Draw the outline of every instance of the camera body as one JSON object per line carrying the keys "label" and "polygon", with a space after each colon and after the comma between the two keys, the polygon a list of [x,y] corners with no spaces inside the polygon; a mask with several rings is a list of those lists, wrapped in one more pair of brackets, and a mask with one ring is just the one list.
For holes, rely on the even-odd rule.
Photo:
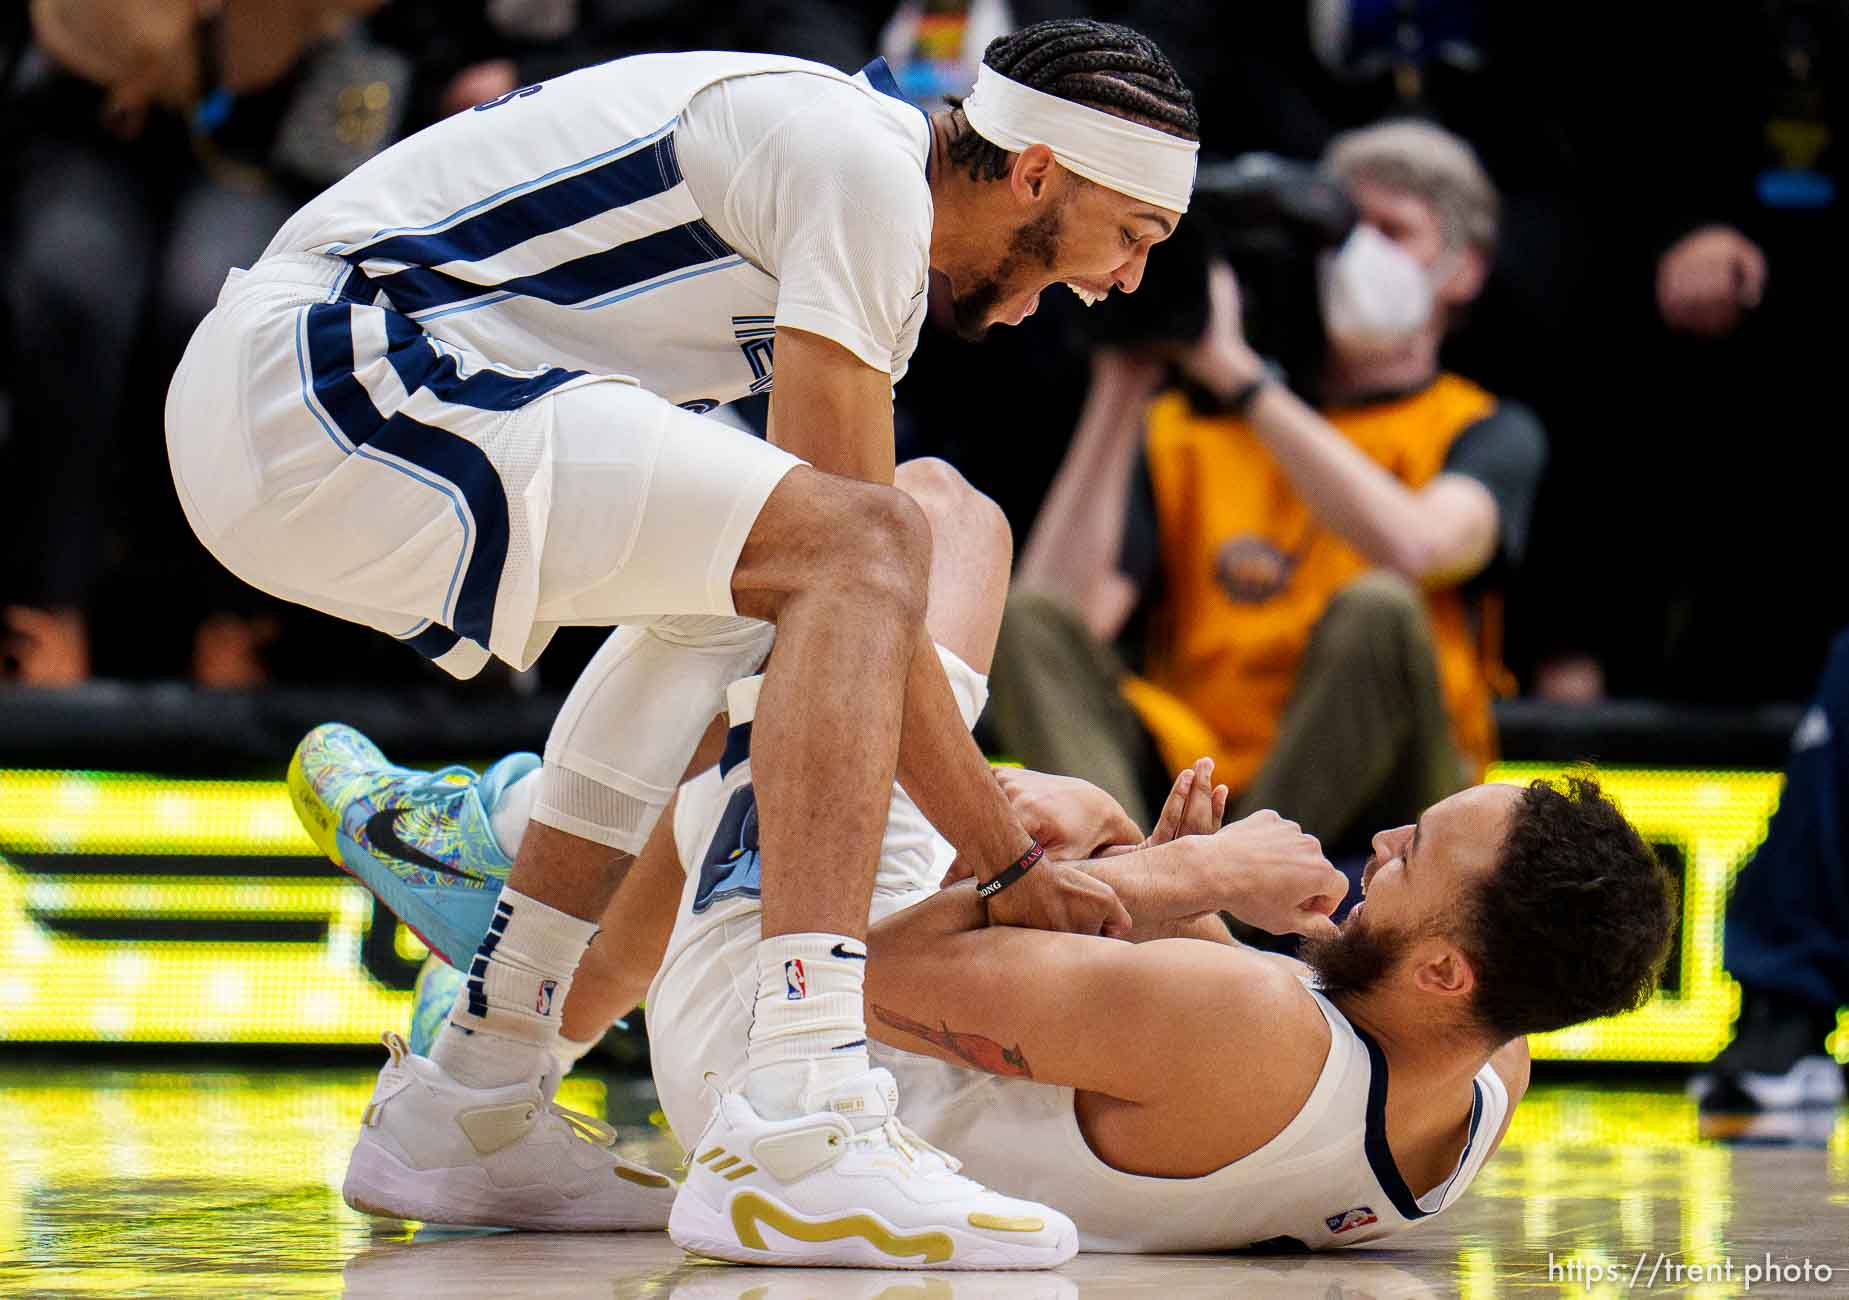
{"label": "camera body", "polygon": [[1142,284],[1134,295],[1113,295],[1084,317],[1087,335],[1094,345],[1164,349],[1191,344],[1202,336],[1208,324],[1207,267],[1221,257],[1232,266],[1240,287],[1245,335],[1256,352],[1279,365],[1294,385],[1311,382],[1320,371],[1326,344],[1317,280],[1319,258],[1344,244],[1359,219],[1356,206],[1343,187],[1315,166],[1266,153],[1249,153],[1229,162],[1206,164],[1199,169],[1191,210],[1172,236],[1149,260]]}

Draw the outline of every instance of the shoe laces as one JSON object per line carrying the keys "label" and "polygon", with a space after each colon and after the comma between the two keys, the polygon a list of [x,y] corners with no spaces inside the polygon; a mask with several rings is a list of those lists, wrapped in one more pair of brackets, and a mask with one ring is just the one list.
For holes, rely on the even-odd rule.
{"label": "shoe laces", "polygon": [[848,1145],[872,1151],[887,1148],[895,1150],[912,1164],[928,1166],[929,1159],[936,1159],[949,1174],[956,1175],[962,1166],[957,1158],[927,1142],[895,1116],[888,1116],[878,1127],[856,1134],[849,1140]]}

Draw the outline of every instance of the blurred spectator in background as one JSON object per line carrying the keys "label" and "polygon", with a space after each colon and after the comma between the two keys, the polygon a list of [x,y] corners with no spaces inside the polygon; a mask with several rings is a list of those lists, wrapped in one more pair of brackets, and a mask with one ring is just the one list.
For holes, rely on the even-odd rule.
{"label": "blurred spectator in background", "polygon": [[[1269,376],[1244,339],[1233,275],[1222,265],[1212,271],[1208,331],[1180,363],[1223,413],[1199,414],[1177,393],[1150,406],[1143,475],[1134,475],[1143,412],[1163,373],[1158,361],[1106,347],[1093,356],[1094,382],[1076,438],[1024,553],[991,680],[990,724],[1000,747],[1033,766],[1080,775],[1107,789],[1146,825],[1169,774],[1205,753],[1234,792],[1233,814],[1276,807],[1340,852],[1375,826],[1409,822],[1421,808],[1477,778],[1494,747],[1489,700],[1499,669],[1495,592],[1521,554],[1546,446],[1534,416],[1439,368],[1438,351],[1449,326],[1480,291],[1496,241],[1497,194],[1468,145],[1434,126],[1402,121],[1339,137],[1326,161],[1363,218],[1321,273],[1327,345],[1319,371],[1298,380],[1315,398],[1314,409]],[[1140,677],[1126,677],[1108,646],[1141,602],[1155,602]]]}
{"label": "blurred spectator in background", "polygon": [[853,0],[764,0],[751,4],[694,4],[673,0],[395,0],[371,24],[377,36],[416,60],[415,127],[488,102],[509,92],[596,63],[637,54],[692,49],[742,49],[809,58],[848,70],[858,69],[872,53],[882,7]]}
{"label": "blurred spectator in background", "polygon": [[[1196,88],[1208,156],[1263,149],[1314,160],[1340,132],[1397,114],[1444,124],[1473,145],[1502,191],[1497,247],[1467,320],[1451,312],[1442,367],[1537,410],[1556,437],[1526,565],[1511,591],[1511,659],[1544,695],[1589,701],[1608,693],[1727,703],[1803,697],[1834,628],[1849,619],[1849,582],[1817,582],[1811,558],[1836,553],[1830,476],[1809,471],[1828,450],[1835,317],[1849,287],[1849,250],[1841,236],[1849,8],[1842,0],[1724,0],[1693,15],[1670,6],[1492,5],[1479,0],[1282,0],[1232,11],[1209,0],[766,0],[750,5],[614,0],[33,0],[0,10],[24,38],[0,47],[0,166],[6,166],[0,331],[12,344],[1,367],[0,674],[48,684],[101,676],[186,676],[222,686],[316,675],[363,655],[373,677],[421,671],[240,588],[203,560],[165,493],[142,490],[160,467],[158,382],[231,265],[252,261],[287,211],[399,134],[588,63],[651,50],[730,47],[792,54],[851,69],[883,50],[907,91],[926,104],[964,89],[986,41],[1023,23],[1070,12],[1133,22],[1163,42]],[[902,453],[950,459],[1028,535],[1072,430],[1139,410],[1157,369],[1112,352],[1092,358],[1076,303],[1050,301],[1020,330],[976,348],[928,325],[895,412]],[[1082,413],[1089,367],[1101,377]]]}
{"label": "blurred spectator in background", "polygon": [[[1586,436],[1560,444],[1559,478],[1570,482],[1572,513],[1539,530],[1536,548],[1551,547],[1550,577],[1534,614],[1554,629],[1559,655],[1537,682],[1549,694],[1586,698],[1609,692],[1724,705],[1804,699],[1816,681],[1834,630],[1849,621],[1849,588],[1830,563],[1842,553],[1839,476],[1822,471],[1838,439],[1840,318],[1849,294],[1849,243],[1844,239],[1849,157],[1849,6],[1839,0],[1725,0],[1693,10],[1611,5],[1587,51],[1590,114],[1582,137],[1596,180],[1602,236],[1594,252],[1603,308],[1560,373],[1597,391]],[[1588,551],[1621,580],[1600,591],[1583,583]]]}
{"label": "blurred spectator in background", "polygon": [[[29,684],[70,684],[88,677],[97,651],[91,618],[108,547],[128,628],[105,672],[151,668],[220,685],[250,685],[262,676],[255,651],[276,629],[273,616],[214,582],[163,487],[156,387],[136,384],[138,365],[163,374],[214,301],[228,266],[253,261],[297,201],[391,140],[404,61],[339,40],[349,20],[380,0],[33,0],[29,8],[32,42],[8,89],[10,114],[31,129],[19,144],[7,200],[6,298],[14,406],[6,478],[7,572],[0,575],[0,656]],[[171,617],[191,620],[180,636],[199,629],[189,654],[168,665],[151,653]]]}
{"label": "blurred spectator in background", "polygon": [[[1689,13],[1663,5],[1493,4],[1480,0],[1282,0],[1241,8],[1236,21],[1210,0],[1133,0],[1129,20],[1177,52],[1178,68],[1198,90],[1204,146],[1226,156],[1261,149],[1304,161],[1320,157],[1335,134],[1393,116],[1423,116],[1464,137],[1496,178],[1502,202],[1499,243],[1482,296],[1444,344],[1446,367],[1537,410],[1559,453],[1538,496],[1531,564],[1511,590],[1510,660],[1525,676],[1579,635],[1590,586],[1606,618],[1635,621],[1635,588],[1621,564],[1589,570],[1585,563],[1586,479],[1611,473],[1607,444],[1638,432],[1615,418],[1608,390],[1629,377],[1613,373],[1612,357],[1629,355],[1608,322],[1622,261],[1615,235],[1640,197],[1638,159],[1656,140],[1629,110],[1645,108],[1639,84],[1660,84],[1662,54],[1648,43],[1651,35],[1698,25]],[[1617,505],[1602,487],[1594,492],[1601,509]]]}
{"label": "blurred spectator in background", "polygon": [[1444,343],[1448,367],[1536,408],[1553,427],[1560,386],[1555,357],[1580,294],[1588,224],[1572,115],[1597,110],[1561,81],[1582,69],[1601,32],[1579,5],[1490,4],[1480,0],[1281,0],[1243,7],[1232,21],[1225,7],[1205,0],[1133,0],[1128,20],[1178,52],[1178,67],[1197,92],[1204,141],[1221,157],[1261,150],[1308,162],[1323,157],[1335,135],[1389,118],[1418,117],[1443,126],[1470,144],[1496,181],[1501,203],[1498,244],[1482,294]]}
{"label": "blurred spectator in background", "polygon": [[1725,1050],[1690,1082],[1703,1110],[1730,1112],[1835,1106],[1845,1095],[1843,1070],[1827,1052],[1826,1039],[1838,1021],[1838,1008],[1849,1005],[1849,857],[1845,856],[1844,823],[1849,807],[1849,631],[1838,634],[1816,693],[1793,738],[1785,788],[1763,844],[1736,878],[1727,908],[1724,949],[1725,968],[1741,986],[1742,1000],[1735,1036]]}

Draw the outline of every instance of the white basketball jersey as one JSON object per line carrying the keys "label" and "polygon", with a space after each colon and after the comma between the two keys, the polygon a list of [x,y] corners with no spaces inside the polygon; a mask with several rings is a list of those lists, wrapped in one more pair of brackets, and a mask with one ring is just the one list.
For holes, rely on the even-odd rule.
{"label": "white basketball jersey", "polygon": [[1394,1163],[1385,1135],[1387,1064],[1381,1050],[1321,995],[1311,991],[1331,1028],[1330,1052],[1310,1097],[1284,1129],[1262,1148],[1203,1178],[1156,1178],[1125,1173],[1108,1166],[1092,1151],[1077,1123],[1073,1088],[988,1075],[890,1049],[877,1053],[898,1079],[906,1120],[931,1142],[959,1156],[969,1176],[1014,1195],[1055,1205],[1079,1226],[1082,1250],[1113,1252],[1195,1253],[1259,1246],[1275,1249],[1329,1249],[1376,1241],[1455,1204],[1481,1168],[1509,1107],[1506,1087],[1487,1063],[1476,1076],[1467,1144],[1450,1178],[1423,1196],[1414,1197]]}
{"label": "white basketball jersey", "polygon": [[[725,243],[693,198],[681,169],[676,136],[682,113],[698,92],[733,77],[796,72],[856,87],[890,143],[916,165],[916,208],[928,237],[930,202],[924,171],[929,131],[923,114],[900,98],[882,62],[853,78],[821,64],[758,54],[688,53],[637,56],[607,63],[522,89],[447,119],[387,149],[308,204],[280,231],[265,254],[315,252],[334,255],[354,267],[345,296],[390,306],[436,337],[474,350],[498,364],[528,370],[556,367],[634,377],[666,399],[700,412],[769,387],[779,280]],[[894,354],[896,375],[922,321],[925,266],[903,292],[918,295],[919,309]]]}
{"label": "white basketball jersey", "polygon": [[[1330,1049],[1311,1095],[1285,1128],[1258,1150],[1203,1178],[1161,1178],[1124,1173],[1098,1159],[1079,1128],[1071,1087],[989,1074],[874,1042],[868,1045],[874,1064],[890,1069],[898,1082],[903,1119],[928,1141],[960,1158],[968,1176],[999,1191],[1056,1206],[1075,1221],[1083,1250],[1134,1253],[1209,1252],[1251,1247],[1329,1249],[1377,1241],[1453,1205],[1479,1172],[1510,1108],[1506,1086],[1488,1063],[1475,1076],[1467,1142],[1449,1178],[1415,1197],[1394,1163],[1386,1135],[1387,1060],[1378,1045],[1311,987],[1330,1030]],[[750,776],[750,723],[756,695],[734,690],[729,698],[733,726],[721,766],[682,787],[673,830],[687,875],[679,920],[649,999],[658,1088],[669,1119],[686,1142],[702,1128],[709,1109],[697,1084],[700,1070],[740,1068],[755,991],[759,871],[756,803]],[[896,788],[869,915],[873,922],[931,897],[955,852]]]}

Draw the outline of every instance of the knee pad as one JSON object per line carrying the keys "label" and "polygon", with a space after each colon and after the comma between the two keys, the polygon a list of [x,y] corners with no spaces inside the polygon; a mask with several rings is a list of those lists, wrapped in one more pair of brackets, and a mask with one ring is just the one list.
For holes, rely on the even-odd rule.
{"label": "knee pad", "polygon": [[533,820],[631,854],[639,852],[679,783],[696,745],[714,716],[723,711],[727,685],[756,671],[775,637],[772,625],[755,620],[714,616],[682,616],[614,630],[575,684],[550,733]]}

